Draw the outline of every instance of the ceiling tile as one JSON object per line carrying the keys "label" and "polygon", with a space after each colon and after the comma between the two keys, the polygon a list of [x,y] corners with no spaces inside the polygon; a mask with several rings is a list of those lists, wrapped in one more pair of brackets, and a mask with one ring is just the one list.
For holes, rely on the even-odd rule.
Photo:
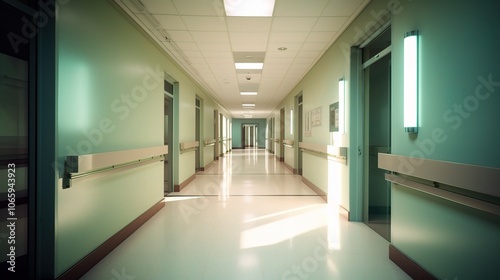
{"label": "ceiling tile", "polygon": [[186,51],[196,51],[200,50],[197,45],[196,43],[192,42],[176,42],[176,44],[181,50]]}
{"label": "ceiling tile", "polygon": [[234,60],[231,58],[225,58],[209,57],[205,57],[205,61],[206,60],[208,64],[221,64],[225,65],[229,67],[233,67],[234,69]]}
{"label": "ceiling tile", "polygon": [[308,18],[300,17],[289,18],[283,17],[279,17],[273,19],[271,30],[273,32],[307,32],[311,31],[316,22],[316,18]]}
{"label": "ceiling tile", "polygon": [[267,42],[269,34],[266,32],[230,32],[230,39],[233,52],[236,51],[266,51],[267,46]]}
{"label": "ceiling tile", "polygon": [[231,50],[229,43],[199,43],[198,46],[202,52],[209,51],[225,51],[230,52]]}
{"label": "ceiling tile", "polygon": [[193,16],[181,16],[187,28],[192,31],[226,31],[226,24],[224,18],[216,17]]}
{"label": "ceiling tile", "polygon": [[179,13],[182,15],[192,15],[211,16],[215,16],[224,17],[225,13],[223,4],[222,0],[212,0],[208,1],[192,0],[172,0]]}
{"label": "ceiling tile", "polygon": [[183,51],[184,55],[189,58],[203,58],[203,54],[199,51]]}
{"label": "ceiling tile", "polygon": [[276,0],[275,7],[273,15],[279,17],[284,16],[288,17],[289,16],[320,16],[323,12],[329,0],[313,0],[315,1],[307,0]]}
{"label": "ceiling tile", "polygon": [[292,62],[294,58],[295,57],[285,57],[267,56],[264,62],[264,68],[266,69],[271,65],[290,65]]}
{"label": "ceiling tile", "polygon": [[191,35],[195,41],[195,42],[200,43],[229,43],[229,39],[226,32],[210,32],[206,31],[202,32],[200,31],[194,31],[196,32],[191,32]]}
{"label": "ceiling tile", "polygon": [[207,63],[203,57],[188,57],[188,58],[191,63],[191,64],[196,65],[203,64]]}
{"label": "ceiling tile", "polygon": [[322,16],[351,16],[353,12],[355,12],[361,5],[362,4],[367,4],[365,3],[370,1],[368,0],[330,0],[323,13]]}
{"label": "ceiling tile", "polygon": [[165,31],[169,34],[171,39],[176,42],[195,42],[188,31],[170,30]]}
{"label": "ceiling tile", "polygon": [[307,38],[309,33],[307,32],[275,32],[270,34],[269,41],[271,43],[299,43],[303,42]]}
{"label": "ceiling tile", "polygon": [[238,32],[267,32],[271,29],[272,17],[227,17],[226,22],[227,20],[227,25],[228,31],[233,32],[237,31]]}
{"label": "ceiling tile", "polygon": [[320,17],[317,22],[313,29],[313,31],[325,31],[334,32],[340,30],[341,28],[346,22],[348,18],[346,17]]}
{"label": "ceiling tile", "polygon": [[213,51],[206,50],[202,50],[202,53],[204,57],[208,60],[217,61],[222,61],[220,62],[227,61],[231,61],[232,66],[233,66],[230,70],[234,71],[234,65],[233,57],[231,52]]}
{"label": "ceiling tile", "polygon": [[169,30],[185,30],[187,29],[181,17],[176,15],[155,15],[156,20],[157,20],[164,29]]}
{"label": "ceiling tile", "polygon": [[165,14],[174,15],[178,14],[178,12],[171,0],[141,0],[141,1],[147,9],[149,11],[154,14]]}

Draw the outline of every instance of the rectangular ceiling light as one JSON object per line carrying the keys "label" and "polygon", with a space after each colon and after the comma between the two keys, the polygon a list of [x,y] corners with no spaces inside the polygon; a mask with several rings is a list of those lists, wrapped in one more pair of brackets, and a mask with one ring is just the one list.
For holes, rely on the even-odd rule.
{"label": "rectangular ceiling light", "polygon": [[263,68],[263,63],[235,63],[235,68],[238,70],[262,70]]}
{"label": "rectangular ceiling light", "polygon": [[241,107],[255,107],[255,104],[253,103],[246,103],[241,105],[243,106]]}
{"label": "rectangular ceiling light", "polygon": [[226,13],[226,16],[231,16],[254,17],[272,17],[275,3],[275,0],[224,0],[224,5]]}
{"label": "rectangular ceiling light", "polygon": [[257,92],[240,92],[241,95],[257,95]]}

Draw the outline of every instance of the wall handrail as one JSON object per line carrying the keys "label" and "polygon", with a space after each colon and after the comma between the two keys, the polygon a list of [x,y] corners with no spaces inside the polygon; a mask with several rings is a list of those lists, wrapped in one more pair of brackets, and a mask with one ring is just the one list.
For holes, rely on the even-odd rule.
{"label": "wall handrail", "polygon": [[283,145],[287,147],[292,148],[294,147],[294,140],[284,139],[283,141]]}
{"label": "wall handrail", "polygon": [[402,186],[406,187],[428,194],[459,204],[475,209],[495,215],[500,216],[500,205],[495,204],[482,200],[456,193],[446,190],[424,184],[410,179],[404,178],[398,175],[392,174],[385,174],[385,179],[390,182]]}
{"label": "wall handrail", "polygon": [[199,146],[199,141],[190,141],[186,142],[180,143],[180,152],[181,154],[184,153],[197,150]]}
{"label": "wall handrail", "polygon": [[205,147],[210,146],[214,146],[216,142],[216,140],[214,139],[207,139],[205,140],[204,141],[204,145]]}
{"label": "wall handrail", "polygon": [[71,187],[75,180],[81,179],[93,175],[106,173],[108,174],[112,171],[128,169],[155,162],[164,161],[164,155],[168,153],[168,145],[127,150],[100,153],[83,155],[68,155],[66,159],[65,171],[63,188],[67,188]]}
{"label": "wall handrail", "polygon": [[394,172],[443,184],[479,193],[496,197],[500,197],[500,188],[497,186],[500,181],[500,169],[496,168],[441,161],[419,158],[418,159],[405,156],[390,154],[380,153],[378,159],[378,164],[379,168]]}
{"label": "wall handrail", "polygon": [[347,147],[343,147],[332,145],[325,145],[313,143],[304,142],[300,142],[299,147],[303,153],[304,152],[311,153],[320,155],[327,156],[329,160],[333,160],[342,163],[347,164]]}

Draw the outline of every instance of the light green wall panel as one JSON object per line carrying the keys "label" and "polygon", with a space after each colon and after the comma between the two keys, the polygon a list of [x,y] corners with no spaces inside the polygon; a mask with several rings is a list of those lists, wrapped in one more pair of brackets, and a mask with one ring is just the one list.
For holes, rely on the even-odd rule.
{"label": "light green wall panel", "polygon": [[439,279],[496,279],[498,275],[498,259],[500,255],[500,217],[489,214],[453,203],[445,200],[403,187],[394,184],[392,188],[393,202],[392,221],[393,225],[391,234],[393,243],[400,250],[433,274]]}
{"label": "light green wall panel", "polygon": [[[72,1],[59,6],[57,19],[58,91],[58,158],[60,167],[68,154],[86,154],[139,148],[163,145],[163,81],[165,72],[181,85],[175,93],[174,108],[177,115],[174,149],[174,177],[176,181],[184,180],[194,173],[194,153],[178,155],[178,142],[194,140],[195,95],[201,96],[212,111],[216,108],[223,113],[228,113],[216,103],[175,63],[161,50],[110,1]],[[88,181],[67,189],[62,189],[62,179],[59,183],[56,200],[56,275],[61,274],[157,202],[163,197],[163,164],[152,164],[101,179]],[[207,122],[203,124],[213,128],[213,123]]]}
{"label": "light green wall panel", "polygon": [[303,177],[312,183],[317,187],[327,194],[328,194],[329,184],[329,179],[328,160],[326,156],[319,155],[303,152]]}
{"label": "light green wall panel", "polygon": [[118,173],[98,179],[75,184],[71,189],[63,190],[58,193],[57,238],[56,248],[58,253],[56,271],[60,273],[72,266],[83,257],[92,251],[138,216],[147,210],[153,205],[161,200],[163,196],[162,180],[163,176],[163,162],[143,166],[132,170]]}
{"label": "light green wall panel", "polygon": [[[394,17],[393,44],[393,87],[394,91],[393,106],[393,116],[402,116],[393,118],[393,143],[394,153],[434,159],[495,167],[500,167],[499,149],[500,131],[494,128],[496,120],[500,118],[500,71],[498,64],[500,57],[500,36],[492,30],[500,24],[500,20],[496,12],[500,6],[496,1],[486,1],[479,5],[473,2],[461,1],[418,1],[406,3],[402,12]],[[403,132],[402,117],[403,66],[402,61],[404,32],[418,28],[420,34],[419,119],[420,124],[418,137],[411,137]],[[443,143],[434,142],[432,135],[436,130],[445,134]],[[464,13],[471,13],[467,18],[463,17]]]}
{"label": "light green wall panel", "polygon": [[[496,120],[500,119],[500,95],[500,71],[498,67],[500,40],[495,28],[500,25],[497,13],[500,4],[494,1],[485,1],[480,4],[468,1],[401,1],[373,0],[350,25],[304,78],[275,109],[269,118],[276,117],[279,132],[279,109],[292,103],[293,97],[302,90],[304,95],[304,113],[323,105],[323,111],[327,111],[324,105],[338,101],[336,81],[343,76],[346,80],[346,107],[356,106],[359,92],[350,92],[350,48],[366,39],[365,34],[382,27],[377,21],[389,11],[392,18],[392,145],[394,154],[419,156],[433,159],[495,167],[500,167],[499,155],[500,131],[494,128]],[[398,187],[393,187],[392,206],[393,219],[392,228],[393,244],[405,254],[439,278],[458,279],[478,278],[474,275],[488,276],[498,257],[498,239],[500,235],[498,219],[473,210]],[[403,33],[417,28],[421,34],[420,53],[420,130],[416,138],[403,133],[403,68],[402,53]],[[350,138],[359,136],[348,128],[344,135],[333,135],[333,143],[340,146],[348,146],[349,159],[348,166],[336,173],[341,174],[341,205],[347,209],[360,207],[359,202],[352,200],[360,197],[360,182],[352,181],[347,176],[347,168],[356,163],[357,147],[349,147]],[[324,189],[327,184],[327,160],[304,156],[304,177]],[[328,144],[332,138],[325,126],[312,129],[312,136],[303,138],[305,142]],[[447,140],[432,144],[433,135],[444,131]],[[346,122],[356,121],[356,112],[346,111]]]}
{"label": "light green wall panel", "polygon": [[[394,154],[500,168],[500,131],[494,127],[500,116],[500,71],[498,67],[500,40],[498,33],[493,31],[500,25],[500,19],[497,14],[499,3],[494,1],[485,1],[480,4],[468,1],[414,1],[404,3],[402,11],[393,17],[393,100],[392,137]],[[500,250],[498,239],[500,235],[499,219],[474,210],[397,186],[393,186],[392,207],[392,243],[401,251],[440,279],[492,279],[497,277],[496,268]],[[403,133],[403,33],[417,28],[420,34],[419,83],[419,132],[416,136]]]}
{"label": "light green wall panel", "polygon": [[[59,158],[61,163],[68,154],[86,154],[163,145],[163,65],[158,63],[163,60],[159,51],[120,14],[109,3],[100,1],[73,1],[59,7],[57,22],[58,48],[58,124]],[[56,274],[62,273],[161,199],[163,195],[163,165],[158,163],[145,166],[100,179],[78,183],[67,190],[58,185],[56,219],[57,234],[56,249]]]}

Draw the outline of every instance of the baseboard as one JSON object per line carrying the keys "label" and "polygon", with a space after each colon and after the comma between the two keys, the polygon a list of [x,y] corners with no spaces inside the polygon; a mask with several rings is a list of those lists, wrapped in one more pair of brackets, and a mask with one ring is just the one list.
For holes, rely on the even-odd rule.
{"label": "baseboard", "polygon": [[302,181],[317,194],[326,202],[328,202],[327,194],[322,190],[318,187],[316,186],[311,182],[306,179],[307,178],[302,177]]}
{"label": "baseboard", "polygon": [[297,174],[297,169],[295,169],[286,163],[284,163],[285,168],[286,168],[292,172],[293,174]]}
{"label": "baseboard", "polygon": [[213,161],[209,163],[203,167],[200,168],[200,171],[204,171],[208,169],[209,168],[214,165],[215,162]]}
{"label": "baseboard", "polygon": [[389,259],[392,261],[411,277],[414,279],[425,280],[433,280],[438,279],[423,268],[391,244],[389,244]]}
{"label": "baseboard", "polygon": [[174,190],[175,192],[179,192],[180,191],[190,183],[196,178],[196,174],[194,174],[191,176],[179,185],[174,185]]}
{"label": "baseboard", "polygon": [[84,275],[119,245],[139,228],[147,221],[164,207],[164,201],[162,199],[122,229],[107,240],[93,251],[86,256],[76,264],[55,279],[62,280],[68,280],[79,279]]}
{"label": "baseboard", "polygon": [[350,218],[350,212],[342,206],[340,204],[339,206],[339,212],[340,216],[344,217],[348,222]]}

